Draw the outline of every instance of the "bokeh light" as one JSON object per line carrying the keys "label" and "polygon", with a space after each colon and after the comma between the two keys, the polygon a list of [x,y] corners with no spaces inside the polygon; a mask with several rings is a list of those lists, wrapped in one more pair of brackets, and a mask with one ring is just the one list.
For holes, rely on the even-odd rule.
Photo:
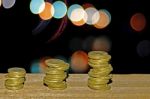
{"label": "bokeh light", "polygon": [[[81,6],[78,4],[74,4],[72,5],[68,8],[68,10],[67,15],[70,20],[73,21],[80,21],[84,16],[84,11],[82,7],[83,6]],[[80,12],[80,16],[79,14]]]}
{"label": "bokeh light", "polygon": [[2,0],[0,0],[0,8],[2,4]]}
{"label": "bokeh light", "polygon": [[83,50],[87,51],[91,51],[93,42],[94,42],[95,38],[96,37],[90,36],[89,36],[83,40],[83,42],[82,46]]}
{"label": "bokeh light", "polygon": [[17,0],[1,0],[3,1],[0,0],[0,2],[2,2],[4,8],[8,9],[14,6],[14,5],[16,1]]}
{"label": "bokeh light", "polygon": [[38,60],[34,60],[31,64],[30,68],[30,72],[33,73],[41,73],[40,65],[40,61]]}
{"label": "bokeh light", "polygon": [[[71,6],[70,7],[68,11],[68,16],[71,21],[76,22],[77,22],[83,19],[84,18],[85,12],[83,8],[82,7],[82,6],[76,4]],[[71,11],[71,12],[70,13],[70,11]]]}
{"label": "bokeh light", "polygon": [[111,14],[105,9],[101,9],[100,11],[99,9],[99,13],[100,17],[97,23],[93,25],[97,28],[100,29],[107,27],[111,21]]}
{"label": "bokeh light", "polygon": [[99,20],[100,19],[99,12],[96,8],[92,7],[88,7],[90,8],[86,8],[85,11],[86,13],[83,19],[84,19],[84,20],[88,25],[92,25],[96,24]]}
{"label": "bokeh light", "polygon": [[53,17],[54,13],[54,8],[52,4],[48,2],[45,2],[45,8],[39,15],[41,19],[46,20],[51,19]]}
{"label": "bokeh light", "polygon": [[111,47],[111,43],[109,39],[107,37],[103,36],[101,37],[97,37],[94,41],[92,46],[92,50],[97,51],[106,51],[106,52],[110,51]]}
{"label": "bokeh light", "polygon": [[[42,12],[45,8],[45,4],[44,0],[31,0],[30,5],[30,11],[34,14],[38,14]],[[10,1],[11,1],[12,0],[10,0]]]}
{"label": "bokeh light", "polygon": [[56,19],[62,18],[66,15],[67,11],[67,8],[65,3],[61,1],[57,1],[53,3],[54,9],[55,10],[54,14],[54,18],[58,18]]}
{"label": "bokeh light", "polygon": [[39,64],[41,72],[43,72],[44,73],[46,69],[47,65],[46,66],[45,60],[50,59],[52,58],[48,56],[44,56],[46,57],[41,58],[39,62]]}
{"label": "bokeh light", "polygon": [[81,38],[74,38],[70,40],[69,47],[71,51],[75,51],[83,49],[82,48],[82,44],[83,42]]}
{"label": "bokeh light", "polygon": [[139,43],[137,46],[137,54],[141,57],[146,57],[150,55],[150,41],[148,40],[144,40],[140,42]]}
{"label": "bokeh light", "polygon": [[84,19],[79,20],[81,21],[72,21],[73,24],[77,26],[83,26],[86,22],[85,23]]}
{"label": "bokeh light", "polygon": [[134,30],[138,32],[142,31],[144,29],[146,25],[146,20],[145,16],[141,13],[136,13],[131,17],[130,21],[130,24],[133,30]]}
{"label": "bokeh light", "polygon": [[76,22],[77,21],[81,21],[79,20],[83,19],[84,15],[84,9],[80,8],[76,8],[78,9],[73,10],[70,17],[71,20]]}
{"label": "bokeh light", "polygon": [[89,68],[88,61],[88,57],[87,53],[86,53],[83,51],[77,51],[73,53],[71,59],[71,67],[73,71],[73,72],[78,73],[83,73],[87,72],[87,71]]}

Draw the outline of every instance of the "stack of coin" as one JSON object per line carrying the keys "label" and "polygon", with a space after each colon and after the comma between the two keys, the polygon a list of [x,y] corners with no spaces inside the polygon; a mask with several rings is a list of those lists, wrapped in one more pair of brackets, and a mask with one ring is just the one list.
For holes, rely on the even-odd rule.
{"label": "stack of coin", "polygon": [[43,80],[43,83],[48,86],[48,88],[56,90],[62,90],[66,88],[67,88],[66,80],[67,76],[67,72],[66,71],[68,70],[69,66],[69,64],[64,62],[63,60],[57,59],[47,59],[45,62],[47,66],[46,73],[46,75]]}
{"label": "stack of coin", "polygon": [[12,90],[17,90],[22,89],[24,85],[26,72],[24,68],[14,67],[13,68],[9,68],[8,71],[7,76],[6,74],[5,86],[7,89]]}
{"label": "stack of coin", "polygon": [[111,65],[110,63],[109,65],[109,62],[111,58],[111,57],[107,52],[101,51],[92,51],[88,53],[88,63],[90,66],[91,67],[92,67],[88,73],[89,76],[88,81],[88,87],[92,89],[99,90],[109,90],[111,88],[109,84],[108,84],[112,77],[111,78],[111,74],[110,74],[113,69]]}

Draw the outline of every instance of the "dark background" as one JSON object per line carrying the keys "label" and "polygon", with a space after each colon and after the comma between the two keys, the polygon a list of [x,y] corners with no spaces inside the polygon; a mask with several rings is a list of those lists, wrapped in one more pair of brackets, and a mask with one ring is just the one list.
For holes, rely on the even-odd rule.
{"label": "dark background", "polygon": [[[0,7],[0,65],[0,72],[7,72],[7,69],[10,67],[18,66],[26,68],[27,72],[29,72],[30,63],[35,59],[40,57],[49,56],[62,55],[69,58],[73,52],[69,48],[69,43],[72,38],[77,37],[84,39],[89,36],[95,36],[105,35],[109,37],[112,43],[112,47],[109,53],[113,56],[111,62],[114,69],[113,73],[150,73],[150,56],[142,57],[139,56],[136,51],[136,47],[139,42],[143,40],[150,40],[150,36],[149,35],[150,31],[149,24],[150,20],[149,9],[148,0],[79,0],[71,0],[67,1],[69,6],[76,3],[81,4],[81,5],[85,3],[91,3],[98,9],[102,9],[100,8],[107,9],[111,14],[112,20],[109,26],[104,29],[100,30],[95,28],[91,26],[85,25],[81,27],[74,26],[69,20],[66,28],[60,37],[50,43],[46,43],[49,38],[54,34],[56,30],[59,26],[61,19],[52,19],[48,26],[40,33],[36,35],[32,35],[32,31],[40,21],[38,15],[33,15],[30,11],[29,6],[30,0],[17,0],[16,4],[12,8],[8,9],[3,8],[3,6]],[[147,22],[145,29],[139,33],[138,33],[131,29],[129,22],[132,15],[137,12],[139,12],[144,14],[146,18]]]}

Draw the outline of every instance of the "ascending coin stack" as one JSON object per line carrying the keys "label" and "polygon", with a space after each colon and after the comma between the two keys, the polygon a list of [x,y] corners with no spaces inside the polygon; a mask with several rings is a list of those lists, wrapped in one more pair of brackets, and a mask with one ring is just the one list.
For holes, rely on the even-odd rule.
{"label": "ascending coin stack", "polygon": [[110,63],[109,65],[109,59],[110,61],[111,57],[107,52],[101,51],[92,51],[88,53],[88,58],[89,56],[88,63],[90,66],[91,67],[92,67],[88,73],[89,76],[88,81],[88,87],[95,90],[109,90],[111,88],[109,84],[108,84],[111,79],[111,74],[110,74],[113,69],[111,65]]}
{"label": "ascending coin stack", "polygon": [[47,59],[45,62],[48,67],[46,71],[46,75],[43,80],[43,83],[48,86],[48,88],[56,90],[62,90],[66,88],[67,88],[66,80],[67,76],[67,72],[66,71],[68,70],[69,66],[69,64],[64,62],[63,60],[57,59]]}
{"label": "ascending coin stack", "polygon": [[14,67],[13,68],[9,68],[8,70],[8,74],[6,75],[5,86],[7,89],[12,90],[17,90],[22,89],[24,85],[26,72],[24,68]]}

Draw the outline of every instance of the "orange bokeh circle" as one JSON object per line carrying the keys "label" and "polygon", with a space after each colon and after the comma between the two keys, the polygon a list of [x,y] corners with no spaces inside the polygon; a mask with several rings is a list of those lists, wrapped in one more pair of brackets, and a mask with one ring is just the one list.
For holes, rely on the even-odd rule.
{"label": "orange bokeh circle", "polygon": [[39,15],[41,19],[46,20],[51,19],[53,17],[54,13],[54,9],[52,4],[48,2],[45,2],[45,7],[44,11],[42,11]]}
{"label": "orange bokeh circle", "polygon": [[83,51],[77,51],[73,53],[71,59],[71,67],[74,72],[86,72],[88,69],[88,57],[87,53],[86,53]]}
{"label": "orange bokeh circle", "polygon": [[146,20],[145,16],[141,13],[137,13],[133,15],[130,20],[130,24],[133,30],[137,31],[138,32],[142,31],[145,27],[146,25]]}
{"label": "orange bokeh circle", "polygon": [[98,28],[96,29],[101,29],[107,27],[111,21],[111,17],[109,12],[106,10],[100,10],[99,12],[100,18],[96,24],[94,24],[94,27]]}

